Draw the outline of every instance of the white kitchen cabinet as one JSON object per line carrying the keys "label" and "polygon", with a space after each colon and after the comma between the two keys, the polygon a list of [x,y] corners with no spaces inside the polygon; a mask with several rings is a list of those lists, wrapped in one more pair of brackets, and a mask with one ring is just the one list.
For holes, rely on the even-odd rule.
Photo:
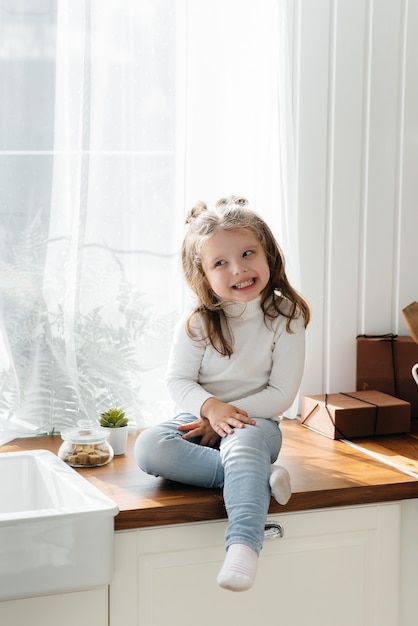
{"label": "white kitchen cabinet", "polygon": [[0,602],[0,625],[5,626],[90,626],[108,626],[108,587],[102,587],[96,589],[60,594]]}
{"label": "white kitchen cabinet", "polygon": [[217,587],[216,576],[224,558],[224,521],[160,527],[116,533],[115,574],[110,589],[110,626],[210,626],[226,624],[281,626],[397,626],[399,621],[400,537],[401,503],[385,504],[337,508],[270,516],[268,521],[282,524],[284,537],[265,541],[259,564],[256,583],[250,591],[236,594]]}
{"label": "white kitchen cabinet", "polygon": [[401,541],[401,562],[400,609],[401,613],[400,626],[417,626],[418,620],[417,586],[418,576],[418,499],[413,499],[402,502]]}

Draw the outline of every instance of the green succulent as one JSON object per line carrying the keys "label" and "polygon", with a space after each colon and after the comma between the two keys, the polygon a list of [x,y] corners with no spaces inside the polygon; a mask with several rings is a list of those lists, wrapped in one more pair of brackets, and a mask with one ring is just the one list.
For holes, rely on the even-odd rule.
{"label": "green succulent", "polygon": [[125,416],[125,412],[121,409],[116,408],[112,408],[107,411],[102,413],[100,419],[100,426],[105,427],[111,428],[115,428],[124,427],[128,425],[128,420]]}

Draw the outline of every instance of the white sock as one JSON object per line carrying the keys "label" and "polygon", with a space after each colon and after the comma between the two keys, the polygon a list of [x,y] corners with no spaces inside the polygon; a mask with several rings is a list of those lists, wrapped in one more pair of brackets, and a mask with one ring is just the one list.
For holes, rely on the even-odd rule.
{"label": "white sock", "polygon": [[291,490],[290,477],[288,471],[284,467],[277,465],[272,465],[271,468],[270,483],[271,491],[274,497],[279,504],[284,505],[288,502],[291,496]]}
{"label": "white sock", "polygon": [[220,587],[233,591],[244,591],[250,589],[254,582],[256,574],[258,558],[258,553],[245,544],[236,543],[229,546],[223,565],[218,575],[217,580]]}

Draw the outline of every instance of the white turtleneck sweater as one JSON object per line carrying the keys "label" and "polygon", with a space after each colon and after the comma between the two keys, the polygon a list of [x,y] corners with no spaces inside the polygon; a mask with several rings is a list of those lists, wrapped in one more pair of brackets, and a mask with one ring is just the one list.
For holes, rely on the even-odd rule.
{"label": "white turtleneck sweater", "polygon": [[[176,404],[179,412],[187,412],[199,417],[202,405],[210,397],[214,396],[221,401],[232,404],[247,412],[250,418],[260,417],[277,419],[291,406],[299,388],[304,366],[305,346],[305,329],[302,315],[291,322],[292,333],[286,331],[287,318],[281,315],[273,320],[265,319],[260,304],[260,297],[248,303],[228,303],[227,313],[233,337],[233,353],[231,357],[222,356],[208,343],[189,337],[185,329],[185,316],[181,321],[176,330],[169,360],[166,382],[171,397]],[[192,319],[192,328],[197,330],[197,337],[204,324],[197,313]]]}

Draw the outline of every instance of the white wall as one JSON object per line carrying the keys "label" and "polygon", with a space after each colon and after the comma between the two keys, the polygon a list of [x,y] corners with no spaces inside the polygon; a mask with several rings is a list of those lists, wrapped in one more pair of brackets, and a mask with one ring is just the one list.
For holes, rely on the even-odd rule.
{"label": "white wall", "polygon": [[301,291],[311,302],[313,318],[308,330],[307,363],[302,389],[303,394],[355,390],[355,338],[357,334],[407,333],[400,310],[418,298],[418,0],[295,0],[289,3],[293,48],[293,92],[297,153],[298,211],[302,277]]}

